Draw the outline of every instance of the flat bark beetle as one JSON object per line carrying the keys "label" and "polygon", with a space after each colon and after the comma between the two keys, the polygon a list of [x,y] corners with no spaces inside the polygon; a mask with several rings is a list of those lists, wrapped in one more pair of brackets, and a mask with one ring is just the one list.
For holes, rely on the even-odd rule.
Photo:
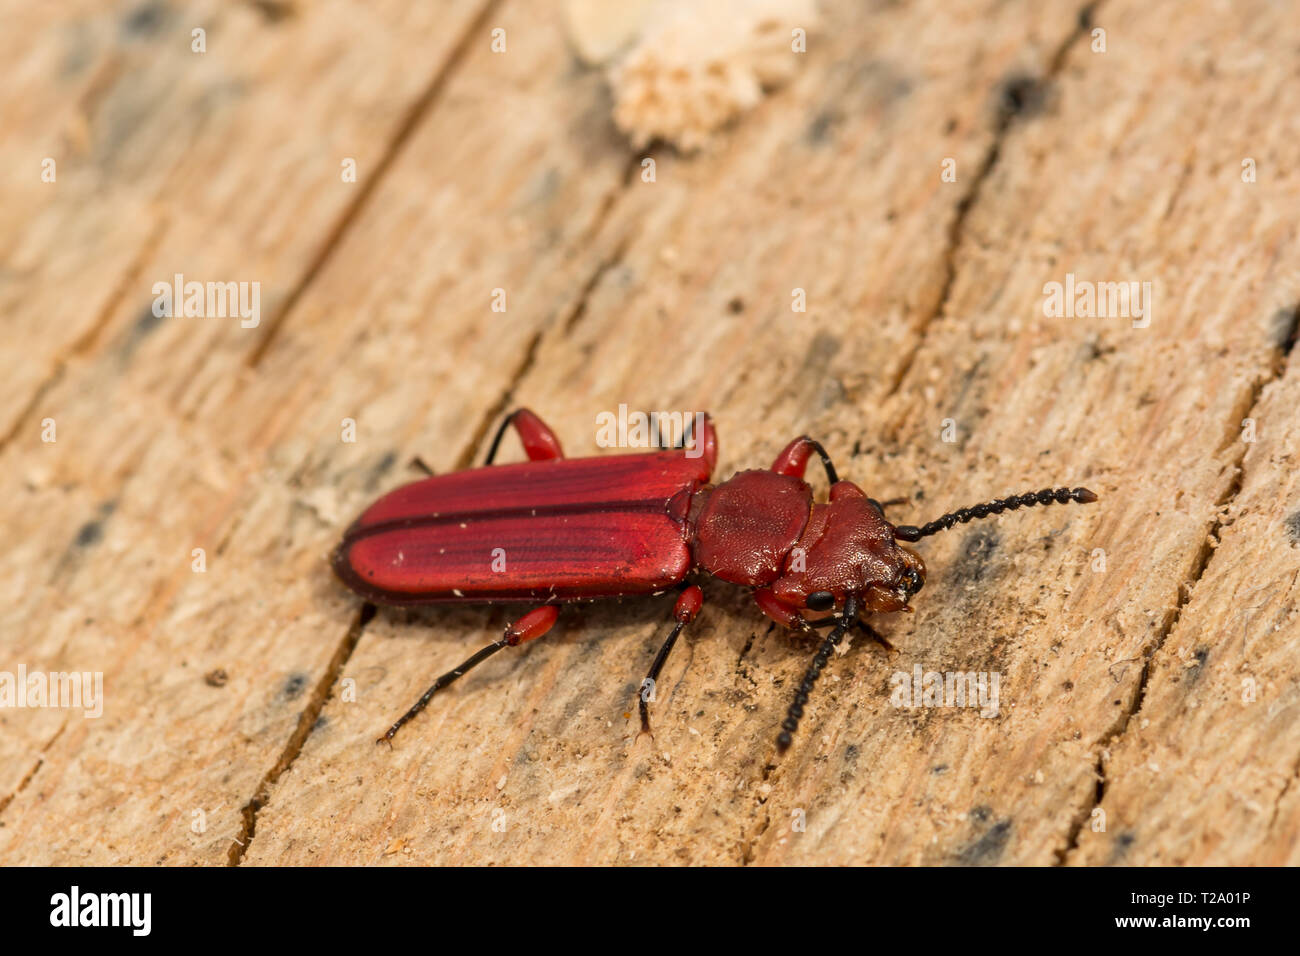
{"label": "flat bark beetle", "polygon": [[[349,527],[332,556],[333,569],[345,584],[372,603],[401,606],[447,603],[537,602],[537,606],[505,628],[504,635],[440,678],[379,740],[388,742],[437,692],[498,651],[544,636],[556,622],[560,603],[658,594],[675,587],[681,591],[672,611],[675,623],[653,661],[639,697],[642,730],[649,732],[648,694],[684,627],[696,617],[704,600],[701,588],[687,579],[696,571],[751,589],[758,609],[782,626],[807,633],[830,627],[797,689],[776,742],[779,750],[788,748],[816,680],[851,627],[873,634],[863,615],[911,610],[908,601],[924,586],[926,571],[922,558],[905,545],[964,522],[1028,506],[1097,500],[1087,488],[1046,489],[963,508],[921,526],[890,524],[881,504],[838,474],[822,444],[804,435],[787,444],[767,470],[745,470],[716,485],[708,484],[717,458],[717,437],[710,418],[672,449],[567,460],[554,433],[533,412],[520,408],[505,418],[495,436],[484,467],[428,478],[402,486],[378,499]],[[492,466],[506,428],[514,427],[529,461]],[[815,453],[830,483],[828,502],[816,502],[803,473]]]}

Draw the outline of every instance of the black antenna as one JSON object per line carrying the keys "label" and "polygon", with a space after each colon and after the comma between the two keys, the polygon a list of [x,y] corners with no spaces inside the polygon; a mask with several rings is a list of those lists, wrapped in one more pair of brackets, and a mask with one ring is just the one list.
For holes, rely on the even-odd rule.
{"label": "black antenna", "polygon": [[895,526],[894,537],[900,540],[913,542],[951,528],[957,523],[985,517],[1028,506],[1070,502],[1089,503],[1097,500],[1097,495],[1086,488],[1079,487],[1074,489],[1063,488],[1042,490],[996,500],[946,514],[920,527],[905,525]]}
{"label": "black antenna", "polygon": [[858,611],[857,596],[851,593],[846,597],[842,614],[837,624],[824,640],[797,690],[782,725],[782,730],[777,739],[777,751],[783,754],[792,742],[792,734],[797,728],[810,694],[819,675],[829,661],[832,652],[855,622]]}

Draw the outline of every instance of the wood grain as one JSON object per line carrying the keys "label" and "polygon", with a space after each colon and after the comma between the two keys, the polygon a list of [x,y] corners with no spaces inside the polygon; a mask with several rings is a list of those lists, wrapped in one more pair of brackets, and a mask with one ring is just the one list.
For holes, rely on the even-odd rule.
{"label": "wood grain", "polygon": [[[335,863],[1003,864],[1296,863],[1300,810],[1296,599],[1300,585],[1300,491],[1295,480],[1298,155],[1286,121],[1298,105],[1290,45],[1300,17],[1280,3],[995,2],[828,3],[798,74],[700,154],[634,153],[613,127],[604,76],[577,63],[551,4],[292,4],[281,18],[238,4],[65,4],[57,15],[15,6],[33,42],[0,41],[22,83],[0,94],[0,297],[4,318],[0,477],[7,541],[0,563],[6,620],[0,669],[102,671],[105,714],[0,708],[0,863]],[[671,598],[569,609],[547,640],[492,658],[382,748],[372,741],[438,675],[496,636],[517,608],[374,612],[333,581],[324,558],[349,519],[377,493],[418,475],[416,456],[441,473],[475,461],[503,411],[528,404],[557,430],[569,455],[596,453],[596,413],[619,407],[711,411],[721,432],[721,473],[767,464],[794,434],[816,434],[848,475],[909,522],[992,497],[1060,484],[1091,486],[1099,503],[1016,512],[922,543],[930,574],[914,615],[875,622],[897,653],[859,640],[826,671],[791,752],[776,759],[775,730],[812,650],[766,624],[746,595],[717,581],[660,680],[653,739],[635,736],[634,692],[669,624]],[[152,317],[152,284],[178,272],[200,280],[261,282],[262,320]],[[1151,283],[1150,321],[1044,315],[1044,285],[1078,280]],[[998,673],[999,709],[893,706],[894,677],[914,671]],[[208,53],[190,52],[192,27],[207,29]],[[58,159],[58,182],[40,182],[44,156]],[[357,159],[358,183],[339,178],[344,158]]]}

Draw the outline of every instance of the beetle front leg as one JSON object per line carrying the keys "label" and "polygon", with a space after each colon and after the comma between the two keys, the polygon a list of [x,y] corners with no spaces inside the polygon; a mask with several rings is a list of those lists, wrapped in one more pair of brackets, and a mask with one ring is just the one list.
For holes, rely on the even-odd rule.
{"label": "beetle front leg", "polygon": [[564,457],[561,445],[556,435],[542,420],[528,409],[521,407],[506,416],[498,428],[488,451],[485,466],[493,463],[504,434],[508,427],[513,426],[519,437],[529,460],[534,461],[556,460]]}
{"label": "beetle front leg", "polygon": [[[855,620],[854,626],[879,644],[887,651],[891,653],[897,653],[897,649],[890,641],[864,620],[860,618]],[[805,622],[810,628],[819,628],[832,626],[838,623],[838,618],[829,617],[815,621]]]}
{"label": "beetle front leg", "polygon": [[553,605],[547,605],[535,609],[524,615],[505,629],[502,638],[486,646],[457,667],[439,677],[417,702],[381,737],[377,739],[377,743],[390,742],[400,728],[422,711],[436,693],[500,650],[539,638],[548,632],[557,620],[559,608]]}
{"label": "beetle front leg", "polygon": [[799,609],[780,600],[770,588],[760,588],[754,591],[755,603],[764,614],[778,624],[788,629],[809,633],[810,626],[800,613]]}
{"label": "beetle front leg", "polygon": [[[806,436],[801,436],[790,443],[778,456],[770,470],[779,474],[803,478],[812,453],[818,453],[824,467],[829,484],[833,486],[838,480],[838,474],[827,453],[820,443]],[[882,503],[872,498],[867,498],[884,517],[884,507],[907,502],[908,498],[896,498]]]}
{"label": "beetle front leg", "polygon": [[639,693],[639,709],[641,721],[641,734],[649,734],[653,737],[649,722],[648,701],[653,694],[661,670],[685,625],[691,622],[698,613],[702,605],[703,596],[702,591],[697,585],[689,585],[683,590],[676,603],[673,612],[676,623],[666,640],[659,650],[646,677],[642,682]]}
{"label": "beetle front leg", "polygon": [[828,454],[820,443],[807,436],[801,436],[791,442],[777,457],[770,470],[776,473],[803,479],[811,455],[815,452],[820,458],[830,485],[835,485],[838,481],[838,474]]}

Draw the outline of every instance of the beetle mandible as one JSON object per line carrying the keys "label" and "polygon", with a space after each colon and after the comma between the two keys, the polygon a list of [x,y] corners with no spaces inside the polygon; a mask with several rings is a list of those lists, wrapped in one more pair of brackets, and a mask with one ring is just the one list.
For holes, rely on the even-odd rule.
{"label": "beetle mandible", "polygon": [[[536,602],[540,605],[506,627],[503,636],[439,678],[378,741],[388,741],[442,689],[500,650],[542,637],[555,624],[561,603],[657,594],[679,587],[672,628],[653,661],[639,696],[642,732],[650,732],[647,698],[681,632],[699,613],[704,594],[688,577],[696,570],[751,589],[758,609],[782,626],[809,634],[830,627],[795,694],[776,742],[780,752],[789,746],[815,682],[848,631],[855,626],[880,639],[861,617],[866,614],[912,610],[908,602],[925,584],[925,566],[919,554],[904,546],[959,523],[1027,506],[1097,500],[1087,488],[1045,489],[956,510],[921,526],[890,524],[880,503],[839,475],[822,444],[804,435],[789,442],[768,470],[745,470],[714,486],[708,483],[717,459],[717,435],[707,414],[697,435],[683,434],[674,449],[566,460],[557,436],[532,412],[521,407],[506,417],[492,440],[484,467],[418,480],[387,493],[365,510],[349,528],[331,557],[334,570],[345,584],[373,603],[400,606],[448,603]],[[509,426],[518,434],[529,461],[492,466],[503,436]],[[803,476],[814,453],[819,458],[830,486],[827,503],[816,502]],[[504,568],[493,566],[494,556],[505,556]]]}

